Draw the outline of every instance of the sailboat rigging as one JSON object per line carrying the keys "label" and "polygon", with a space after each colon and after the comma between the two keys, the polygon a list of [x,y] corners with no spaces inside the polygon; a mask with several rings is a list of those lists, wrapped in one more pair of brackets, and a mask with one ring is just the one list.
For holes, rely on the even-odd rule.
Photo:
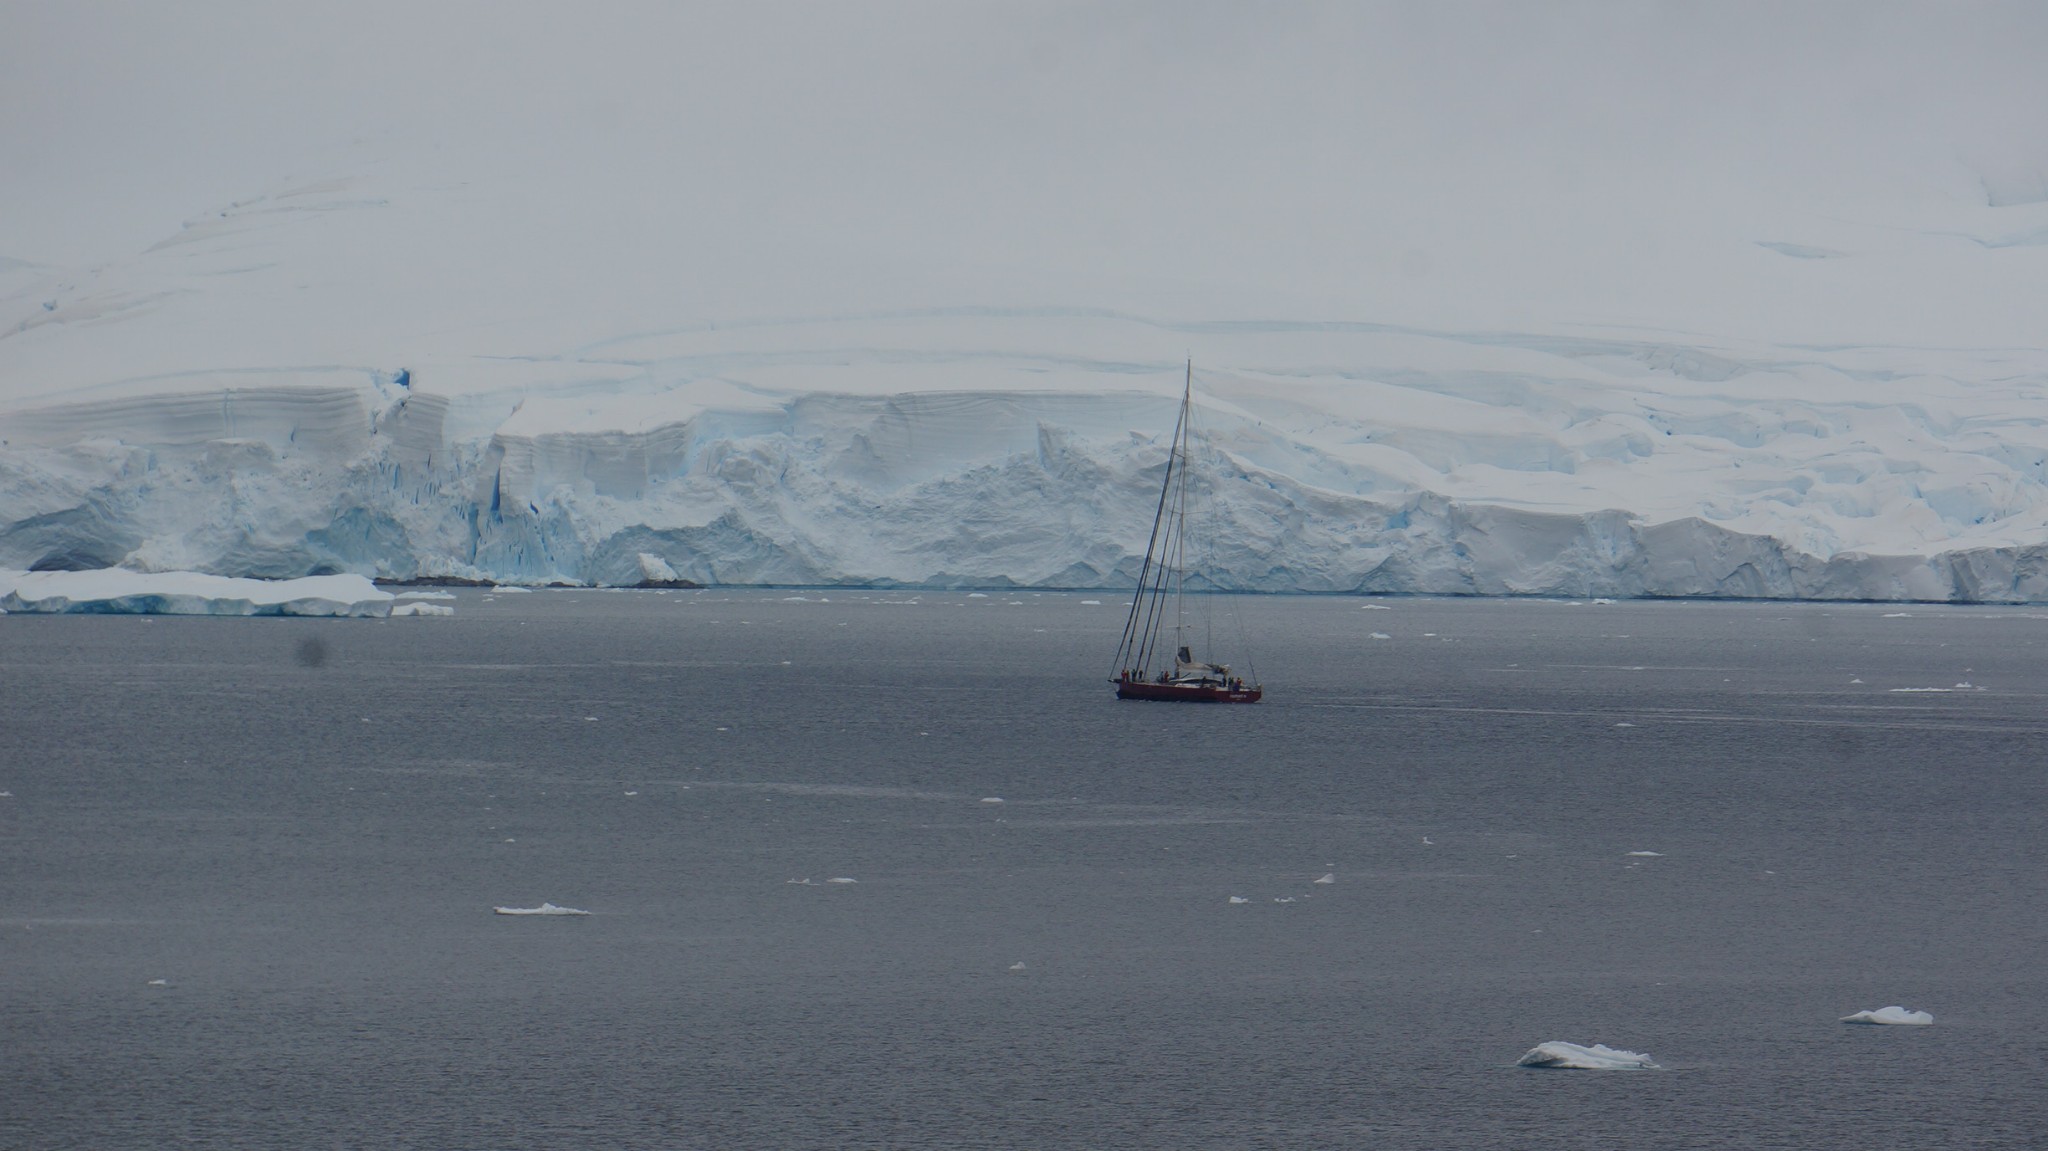
{"label": "sailboat rigging", "polygon": [[1255,675],[1250,681],[1233,673],[1229,665],[1194,658],[1186,615],[1187,533],[1192,407],[1192,365],[1190,360],[1152,531],[1117,656],[1117,698],[1159,701],[1255,703],[1263,696]]}

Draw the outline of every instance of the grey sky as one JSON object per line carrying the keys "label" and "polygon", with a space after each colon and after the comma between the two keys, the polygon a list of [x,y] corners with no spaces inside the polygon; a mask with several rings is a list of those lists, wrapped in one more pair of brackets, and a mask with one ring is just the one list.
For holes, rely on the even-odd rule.
{"label": "grey sky", "polygon": [[7,0],[0,21],[0,255],[77,266],[133,254],[199,214],[298,180],[361,173],[388,184],[470,184],[498,210],[530,198],[533,231],[555,231],[562,246],[646,245],[650,259],[701,259],[752,300],[858,286],[894,301],[1141,301],[1191,313],[1372,308],[1408,281],[1520,299],[1540,280],[1627,280],[1631,260],[1654,266],[1703,228],[1779,227],[1788,211],[1886,226],[1923,203],[1968,205],[1983,176],[2024,189],[2048,165],[2048,7],[2025,4],[666,4],[106,4]]}

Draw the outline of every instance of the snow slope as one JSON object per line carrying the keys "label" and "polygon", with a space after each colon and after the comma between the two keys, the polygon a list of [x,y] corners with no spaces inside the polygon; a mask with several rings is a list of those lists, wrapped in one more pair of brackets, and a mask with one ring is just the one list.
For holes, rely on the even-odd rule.
{"label": "snow slope", "polygon": [[[465,22],[430,8],[400,44],[366,28],[252,20],[194,42],[172,75],[138,30],[132,67],[58,8],[22,62],[47,100],[0,102],[0,150],[36,159],[0,175],[0,568],[131,568],[281,578],[325,573],[635,584],[655,571],[702,582],[1102,586],[1128,584],[1143,550],[1183,363],[1193,358],[1215,526],[1204,566],[1217,585],[1273,591],[2048,600],[2048,346],[2039,323],[2048,275],[2048,153],[2037,146],[2048,89],[2025,46],[2048,22],[2024,9],[1985,8],[1975,24],[1883,5],[1858,40],[1820,17],[1647,10],[1629,20],[1501,6],[1477,29],[1423,11],[1344,6],[1243,21],[1222,9],[1158,35],[1149,14],[998,8],[839,18],[796,32],[740,9],[624,5],[586,27],[548,8],[513,12],[479,56]],[[123,82],[164,103],[155,141],[119,119]],[[317,38],[324,61],[357,47],[366,74],[293,64]],[[225,109],[243,134],[198,131]]]}

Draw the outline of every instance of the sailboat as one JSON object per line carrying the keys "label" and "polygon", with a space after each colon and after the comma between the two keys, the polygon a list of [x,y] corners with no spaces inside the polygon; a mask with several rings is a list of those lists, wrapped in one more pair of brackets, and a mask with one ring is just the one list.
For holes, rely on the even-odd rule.
{"label": "sailboat", "polygon": [[1263,697],[1260,684],[1234,674],[1230,666],[1194,657],[1186,611],[1185,581],[1188,556],[1187,530],[1192,406],[1192,367],[1191,360],[1150,539],[1117,656],[1118,672],[1113,679],[1119,699],[1186,702],[1255,703]]}

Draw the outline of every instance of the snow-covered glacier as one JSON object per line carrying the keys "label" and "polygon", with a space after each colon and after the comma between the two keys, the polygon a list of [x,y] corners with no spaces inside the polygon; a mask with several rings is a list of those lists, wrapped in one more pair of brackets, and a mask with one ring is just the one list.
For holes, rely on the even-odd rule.
{"label": "snow-covered glacier", "polygon": [[[0,231],[0,569],[125,568],[279,578],[331,573],[525,582],[1127,586],[1143,553],[1185,363],[1193,361],[1210,527],[1198,566],[1212,585],[1261,591],[2048,601],[2048,188],[2038,16],[2015,8],[1961,23],[1906,5],[1849,39],[1829,21],[1657,10],[1632,23],[1504,5],[1482,21],[1339,4],[1280,19],[962,9],[876,19],[820,15],[796,31],[764,16],[626,5],[603,36],[564,10],[517,25],[481,55],[461,20],[423,18],[397,43],[371,22],[322,15],[195,41],[169,72],[139,30],[121,57],[65,9],[25,32],[23,101],[1,114]],[[348,67],[289,70],[276,90],[247,88],[247,63],[312,39]],[[166,35],[186,33],[171,15],[135,14]]]}
{"label": "snow-covered glacier", "polygon": [[1179,342],[1196,355],[1202,485],[1213,516],[1201,569],[1217,586],[1264,591],[1839,598],[2002,601],[2048,599],[2048,364],[2024,355],[1683,346],[1667,342],[1411,331],[1357,325],[1179,324],[1110,313],[942,312],[651,334],[495,375],[477,364],[254,370],[127,383],[108,399],[23,406],[6,414],[0,457],[0,567],[181,569],[278,578],[330,573],[633,585],[654,566],[702,583],[1116,586],[1132,580],[1149,528],[1183,365],[1149,352]]}

